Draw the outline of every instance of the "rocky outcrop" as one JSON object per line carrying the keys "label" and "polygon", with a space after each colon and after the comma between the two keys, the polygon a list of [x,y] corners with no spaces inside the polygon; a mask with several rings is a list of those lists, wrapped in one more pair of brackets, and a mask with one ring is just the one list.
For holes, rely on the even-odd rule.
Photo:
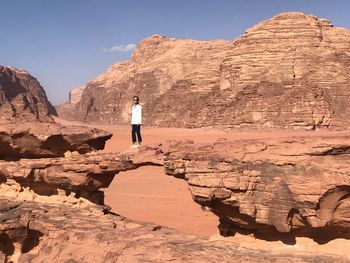
{"label": "rocky outcrop", "polygon": [[321,127],[349,127],[349,88],[350,46],[349,41],[350,31],[343,28],[335,27],[327,20],[301,13],[282,13],[247,30],[245,34],[232,41],[207,41],[177,40],[156,35],[145,39],[139,43],[130,61],[115,64],[105,73],[88,83],[87,87],[76,109],[79,121],[110,123],[119,123],[128,122],[132,95],[139,95],[143,106],[145,124],[165,126],[186,127],[212,126],[231,129],[238,128],[296,128],[315,129]]}
{"label": "rocky outcrop", "polygon": [[[161,104],[171,104],[182,112],[186,112],[192,104],[194,96],[199,96],[210,93],[219,81],[220,64],[232,45],[230,41],[209,41],[179,40],[158,35],[154,35],[140,42],[130,61],[115,64],[109,68],[107,72],[88,83],[81,100],[77,106],[80,121],[111,123],[129,122],[130,109],[132,105],[132,95],[139,95],[142,105],[146,106],[151,103],[157,101]],[[191,88],[187,90],[189,96],[187,101],[187,96],[180,91],[175,91],[184,96],[180,104],[174,96],[171,102],[161,98],[173,90],[184,81],[191,82]],[[145,116],[151,117],[152,110],[145,109]]]}
{"label": "rocky outcrop", "polygon": [[231,51],[222,62],[220,78],[220,91],[205,101],[213,106],[204,109],[197,115],[204,116],[202,124],[216,125],[226,127],[279,127],[284,128],[288,127],[295,128],[301,127],[311,129],[322,127],[338,127],[347,128],[349,124],[349,84],[350,46],[348,39],[350,38],[350,30],[333,26],[328,20],[300,13],[282,13],[247,30],[245,34],[235,40]]}
{"label": "rocky outcrop", "polygon": [[24,123],[0,124],[0,159],[11,160],[16,160],[22,158],[62,157],[68,151],[73,152],[86,153],[95,150],[100,150],[104,148],[106,141],[112,137],[112,134],[98,129],[79,126],[65,126],[55,123],[34,123],[22,122]]}
{"label": "rocky outcrop", "polygon": [[55,108],[50,103],[47,98],[44,90],[38,81],[26,71],[10,67],[0,66],[0,122],[6,122],[15,120],[17,121],[21,120],[30,121],[52,121],[51,115],[57,115]]}
{"label": "rocky outcrop", "polygon": [[[77,198],[73,203],[80,202],[79,198],[82,197],[92,202],[99,204],[104,204],[104,194],[99,189],[108,187],[115,175],[122,171],[137,168],[129,160],[120,159],[113,154],[92,153],[84,155],[76,154],[63,158],[22,159],[18,161],[12,162],[0,161],[0,189],[3,195],[30,200],[40,200],[42,195],[51,196],[62,194],[66,196],[72,195],[73,198]],[[43,199],[46,202],[51,200]]]}
{"label": "rocky outcrop", "polygon": [[220,141],[214,144],[194,144],[190,142],[171,142],[167,144],[158,146],[147,146],[131,158],[135,164],[139,165],[148,163],[163,164],[168,175],[174,176],[186,179],[195,201],[203,206],[207,206],[220,218],[222,234],[228,232],[230,227],[250,230],[262,233],[270,233],[277,232],[311,236],[315,233],[328,232],[329,238],[345,235],[350,236],[350,179],[349,175],[350,151],[349,136],[344,135],[337,137],[318,137],[314,138],[294,137],[286,139],[272,139],[265,141]]}
{"label": "rocky outcrop", "polygon": [[76,106],[79,102],[85,89],[85,86],[79,86],[70,91],[69,96],[69,101],[59,105],[56,105],[55,108],[56,109],[59,116],[63,117],[67,120],[77,120],[78,118],[76,112]]}
{"label": "rocky outcrop", "polygon": [[0,124],[0,187],[2,196],[8,194],[13,197],[24,196],[30,200],[34,200],[43,195],[49,196],[61,194],[78,198],[83,197],[93,202],[103,204],[103,194],[99,189],[108,186],[116,174],[121,170],[125,170],[128,165],[127,161],[118,160],[113,154],[109,156],[97,153],[84,154],[103,149],[107,140],[111,138],[112,134],[98,129],[79,126],[65,126],[55,123],[23,123],[14,124]]}
{"label": "rocky outcrop", "polygon": [[[108,212],[109,207],[104,204],[102,188],[108,187],[115,175],[122,171],[133,169],[147,165],[162,165],[168,175],[186,179],[195,201],[219,216],[221,233],[226,235],[239,229],[249,229],[263,238],[272,233],[275,240],[281,238],[280,234],[314,237],[318,234],[326,233],[328,239],[340,237],[350,239],[350,180],[349,173],[350,155],[349,135],[343,134],[335,136],[311,137],[292,136],[285,138],[244,141],[230,141],[221,140],[213,144],[195,144],[189,141],[171,141],[162,145],[145,146],[135,151],[122,154],[112,153],[88,153],[83,155],[69,150],[61,157],[44,158],[40,151],[46,147],[38,147],[39,154],[33,155],[33,159],[0,160],[0,259],[6,262],[45,262],[50,261],[65,262],[70,261],[91,262],[98,258],[99,262],[136,261],[164,262],[164,260],[184,262],[238,261],[247,262],[288,262],[292,256],[295,262],[350,262],[347,256],[320,252],[313,254],[296,246],[273,250],[243,246],[239,243],[226,240],[210,240],[188,235],[156,225],[134,222]],[[73,145],[81,145],[84,135],[60,126],[62,136]],[[43,126],[40,133],[32,132],[29,141],[34,137],[41,138],[51,137],[50,126]],[[89,132],[90,138],[104,141],[111,136],[105,133],[99,137],[99,131]],[[22,144],[18,147],[12,147],[22,153],[31,149]],[[83,153],[92,150],[87,145]]]}
{"label": "rocky outcrop", "polygon": [[[1,147],[5,161],[0,161],[0,187],[2,194],[9,193],[10,197],[25,197],[30,200],[40,200],[39,194],[49,196],[62,194],[74,198],[83,198],[98,204],[103,204],[103,193],[99,189],[108,187],[115,175],[122,171],[128,170],[147,165],[164,165],[166,174],[186,179],[195,201],[202,205],[210,208],[221,220],[221,228],[223,233],[231,227],[237,227],[258,232],[276,232],[312,236],[314,232],[328,231],[332,234],[331,238],[350,234],[350,198],[350,180],[349,174],[350,154],[349,136],[344,133],[334,136],[293,137],[262,140],[238,141],[219,141],[214,144],[195,144],[189,141],[181,142],[172,141],[163,145],[145,146],[138,151],[124,154],[100,153],[79,154],[103,148],[105,141],[110,138],[110,134],[95,130],[78,133],[73,129],[61,127],[61,133],[51,133],[48,128],[40,128],[46,133],[24,132],[17,133],[12,130],[11,136],[2,137],[5,146]],[[49,139],[56,136],[67,144]],[[24,155],[35,159],[23,159]],[[65,144],[67,148],[56,148]],[[4,149],[10,149],[6,155]],[[53,158],[62,155],[66,157]]]}
{"label": "rocky outcrop", "polygon": [[131,221],[118,215],[106,213],[100,206],[91,206],[73,209],[69,205],[45,204],[33,202],[23,202],[0,198],[0,260],[7,262],[49,262],[53,259],[57,262],[95,262],[97,258],[99,262],[162,262],[166,261],[185,262],[289,262],[291,257],[296,262],[350,262],[346,257],[337,255],[313,253],[295,247],[273,252],[262,249],[255,249],[242,246],[238,243],[221,240],[209,240],[195,236],[187,235],[174,230],[151,224]]}
{"label": "rocky outcrop", "polygon": [[69,96],[69,103],[72,104],[76,104],[80,101],[85,88],[85,86],[80,86],[70,91]]}

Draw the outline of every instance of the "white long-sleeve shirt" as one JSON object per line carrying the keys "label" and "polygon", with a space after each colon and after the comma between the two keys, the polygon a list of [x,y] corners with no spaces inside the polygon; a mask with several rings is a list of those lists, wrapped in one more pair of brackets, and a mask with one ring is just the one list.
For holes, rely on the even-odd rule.
{"label": "white long-sleeve shirt", "polygon": [[133,105],[132,108],[131,124],[135,124],[137,125],[142,123],[142,108],[140,104],[135,104],[137,105]]}

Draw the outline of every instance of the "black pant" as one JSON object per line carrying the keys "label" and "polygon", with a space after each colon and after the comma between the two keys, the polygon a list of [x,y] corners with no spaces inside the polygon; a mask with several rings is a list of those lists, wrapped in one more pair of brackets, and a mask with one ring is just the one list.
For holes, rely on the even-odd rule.
{"label": "black pant", "polygon": [[135,143],[136,143],[136,134],[137,136],[138,142],[140,143],[142,142],[141,131],[141,127],[140,123],[139,125],[132,124],[132,142]]}

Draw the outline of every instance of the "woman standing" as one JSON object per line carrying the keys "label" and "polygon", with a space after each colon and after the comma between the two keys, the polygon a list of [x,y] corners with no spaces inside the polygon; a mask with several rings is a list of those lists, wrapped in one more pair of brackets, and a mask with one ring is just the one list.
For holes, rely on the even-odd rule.
{"label": "woman standing", "polygon": [[140,146],[142,141],[141,131],[142,109],[141,105],[139,104],[139,100],[138,96],[134,96],[133,99],[133,104],[131,112],[131,116],[132,134],[132,148],[136,148]]}

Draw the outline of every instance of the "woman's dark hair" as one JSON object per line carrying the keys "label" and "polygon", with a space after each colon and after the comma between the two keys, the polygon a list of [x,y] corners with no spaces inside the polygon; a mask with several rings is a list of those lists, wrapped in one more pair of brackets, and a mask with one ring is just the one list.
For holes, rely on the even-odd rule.
{"label": "woman's dark hair", "polygon": [[133,100],[134,100],[138,101],[136,102],[139,103],[139,97],[137,96],[133,96]]}

